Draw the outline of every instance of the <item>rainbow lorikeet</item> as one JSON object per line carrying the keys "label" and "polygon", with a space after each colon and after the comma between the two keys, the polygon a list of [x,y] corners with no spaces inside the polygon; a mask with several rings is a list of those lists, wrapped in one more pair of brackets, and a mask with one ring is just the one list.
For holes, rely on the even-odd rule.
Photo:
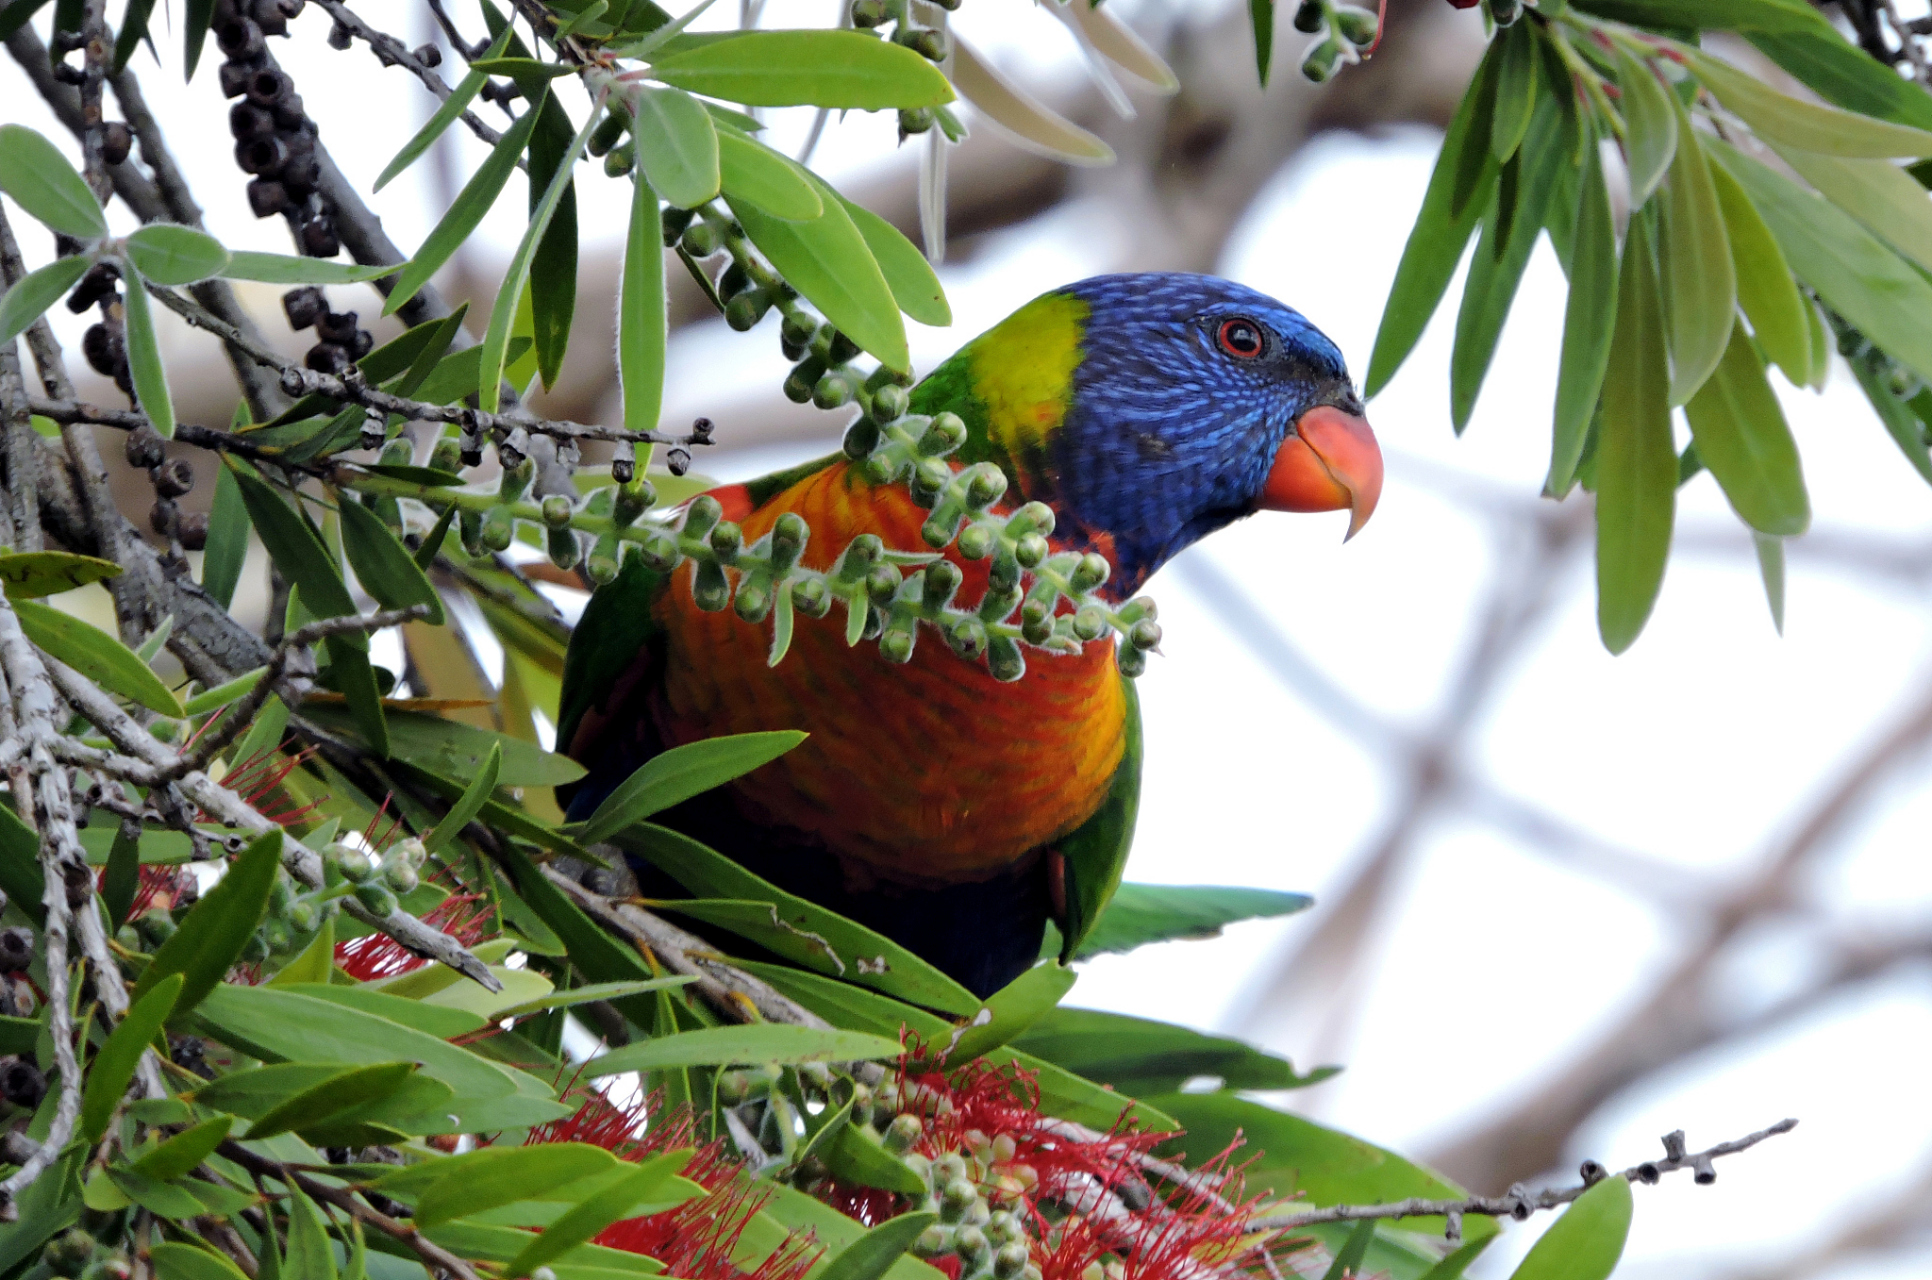
{"label": "rainbow lorikeet", "polygon": [[[906,665],[890,663],[873,643],[848,647],[842,618],[799,619],[788,657],[770,668],[763,629],[696,607],[682,569],[659,575],[633,557],[617,580],[596,592],[572,640],[564,678],[558,742],[590,771],[564,799],[571,818],[582,818],[653,753],[699,739],[758,730],[803,729],[811,736],[783,757],[654,819],[705,842],[776,885],[851,917],[919,954],[985,996],[1035,961],[1050,917],[1071,943],[1093,920],[1068,920],[1070,903],[1102,901],[1117,881],[1134,825],[1140,765],[1138,710],[1110,643],[1090,642],[1078,655],[1041,656],[1011,685],[938,643],[919,644]],[[1202,536],[1258,510],[1352,511],[1351,536],[1372,513],[1382,484],[1382,458],[1336,345],[1298,313],[1249,288],[1192,273],[1099,276],[1040,296],[961,349],[911,392],[913,413],[956,412],[969,430],[954,462],[993,461],[1009,476],[1008,503],[1042,500],[1056,511],[1055,549],[1098,550],[1113,568],[1103,593],[1123,602],[1164,562]],[[873,485],[841,454],[715,493],[750,545],[784,512],[798,512],[812,530],[804,563],[823,569],[854,536],[873,531],[890,547],[919,550],[925,512],[900,484]],[[968,606],[986,589],[986,565],[956,554]]]}

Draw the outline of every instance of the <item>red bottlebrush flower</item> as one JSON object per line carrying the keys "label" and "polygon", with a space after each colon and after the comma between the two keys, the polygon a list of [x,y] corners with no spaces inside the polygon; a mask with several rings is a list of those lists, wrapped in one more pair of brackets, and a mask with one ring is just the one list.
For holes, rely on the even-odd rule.
{"label": "red bottlebrush flower", "polygon": [[[154,907],[169,908],[177,904],[193,882],[192,876],[182,864],[141,863],[139,867],[137,888],[126,917],[133,921]],[[104,883],[106,873],[104,867],[97,877],[98,882]]]}
{"label": "red bottlebrush flower", "polygon": [[[372,933],[337,944],[335,951],[335,964],[359,981],[386,978],[412,971],[429,963],[426,957],[418,956],[384,934]],[[490,908],[481,894],[453,893],[421,917],[423,921],[449,935],[466,947],[473,947],[489,934]]]}
{"label": "red bottlebrush flower", "polygon": [[[222,778],[222,785],[234,792],[265,818],[282,826],[290,826],[305,819],[316,808],[316,801],[298,806],[279,790],[282,783],[294,769],[315,753],[311,747],[290,755],[282,755],[278,748],[270,748],[256,753],[229,770]],[[212,820],[205,810],[200,816],[203,821]]]}

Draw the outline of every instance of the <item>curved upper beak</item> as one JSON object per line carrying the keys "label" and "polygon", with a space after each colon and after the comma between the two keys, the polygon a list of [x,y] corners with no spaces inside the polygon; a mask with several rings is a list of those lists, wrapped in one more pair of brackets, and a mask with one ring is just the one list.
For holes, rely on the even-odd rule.
{"label": "curved upper beak", "polygon": [[1304,412],[1278,452],[1258,500],[1258,509],[1300,512],[1314,512],[1349,509],[1352,517],[1345,541],[1360,531],[1376,508],[1383,482],[1383,460],[1372,430],[1364,418],[1324,404]]}

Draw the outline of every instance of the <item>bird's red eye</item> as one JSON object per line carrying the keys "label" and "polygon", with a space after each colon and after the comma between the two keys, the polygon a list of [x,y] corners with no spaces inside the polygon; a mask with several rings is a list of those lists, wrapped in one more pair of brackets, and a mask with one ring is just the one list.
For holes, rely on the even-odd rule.
{"label": "bird's red eye", "polygon": [[1219,327],[1217,337],[1220,346],[1227,354],[1243,360],[1251,360],[1259,357],[1264,349],[1264,341],[1261,329],[1254,321],[1244,318],[1235,318],[1224,321]]}

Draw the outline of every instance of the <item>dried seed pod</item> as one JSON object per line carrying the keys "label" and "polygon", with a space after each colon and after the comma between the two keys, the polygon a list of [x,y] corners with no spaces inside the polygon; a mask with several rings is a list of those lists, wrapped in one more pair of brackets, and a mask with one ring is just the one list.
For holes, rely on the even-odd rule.
{"label": "dried seed pod", "polygon": [[163,499],[176,499],[192,491],[195,480],[192,466],[186,459],[178,458],[153,467],[150,478],[156,492]]}
{"label": "dried seed pod", "polygon": [[289,291],[283,298],[283,307],[290,326],[298,331],[314,325],[327,311],[327,300],[319,287],[309,286]]}
{"label": "dried seed pod", "polygon": [[118,166],[127,160],[132,148],[133,138],[129,127],[124,122],[112,121],[102,125],[102,160],[109,166]]}
{"label": "dried seed pod", "polygon": [[280,181],[258,178],[248,183],[246,195],[252,212],[259,218],[266,218],[286,211],[291,204],[287,190]]}

